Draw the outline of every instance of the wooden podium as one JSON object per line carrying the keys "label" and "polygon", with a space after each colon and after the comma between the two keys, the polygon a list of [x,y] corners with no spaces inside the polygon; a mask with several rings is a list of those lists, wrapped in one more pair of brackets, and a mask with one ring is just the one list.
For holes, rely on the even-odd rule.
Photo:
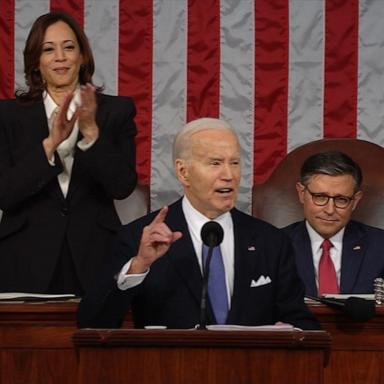
{"label": "wooden podium", "polygon": [[[80,331],[76,327],[76,319],[77,303],[28,303],[22,304],[0,303],[0,384],[75,384],[77,380],[79,364],[79,357],[72,341],[72,336]],[[337,309],[332,309],[323,305],[314,304],[308,306],[319,319],[324,329],[331,335],[332,341],[329,365],[324,369],[324,384],[331,384],[347,383],[351,384],[384,383],[384,305],[376,305],[376,316],[364,323],[353,322]],[[128,315],[125,324],[126,328],[132,327],[132,320]],[[247,354],[251,349],[245,346],[244,351],[236,352],[236,356],[240,353]],[[288,356],[294,350],[290,349],[286,352]],[[271,350],[277,353],[277,348]],[[273,360],[277,359],[273,353]]]}
{"label": "wooden podium", "polygon": [[287,383],[323,383],[323,369],[327,362],[331,342],[329,334],[323,331],[242,331],[158,330],[102,330],[84,329],[76,332],[72,338],[79,351],[79,384],[126,383],[155,384],[170,384],[193,383],[210,384],[277,383],[282,384]]}

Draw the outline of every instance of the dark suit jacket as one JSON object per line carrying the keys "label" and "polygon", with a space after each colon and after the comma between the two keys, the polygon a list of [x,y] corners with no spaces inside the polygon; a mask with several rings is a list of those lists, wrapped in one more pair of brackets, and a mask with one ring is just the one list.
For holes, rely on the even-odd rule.
{"label": "dark suit jacket", "polygon": [[[120,327],[126,311],[132,308],[135,326],[140,327],[147,325],[163,325],[169,328],[192,328],[199,323],[202,277],[185,218],[180,200],[170,206],[165,222],[172,231],[182,231],[183,237],[174,243],[168,252],[154,263],[144,281],[134,288],[122,292],[117,288],[115,276],[126,262],[137,253],[143,227],[153,220],[155,213],[146,216],[122,228],[113,257],[114,264],[106,274],[106,280],[100,279],[97,289],[86,296],[81,302],[78,317],[79,327]],[[230,310],[227,321],[228,324],[253,325],[273,324],[279,320],[304,328],[315,328],[319,326],[316,320],[308,311],[304,303],[304,287],[296,272],[292,246],[285,234],[272,226],[233,208],[231,212],[234,225],[235,248],[234,267],[235,272],[233,293]],[[256,287],[251,287],[252,281],[257,281],[261,275],[271,278],[271,283]],[[210,307],[208,313],[208,323],[216,323]]]}
{"label": "dark suit jacket", "polygon": [[[340,293],[349,293],[362,294],[373,293],[373,280],[377,277],[384,276],[384,231],[380,229],[368,226],[356,221],[350,221],[344,231],[341,267]],[[284,231],[290,236],[295,250],[296,262],[299,274],[304,282],[306,289],[306,294],[312,296],[318,296],[315,278],[315,270],[313,264],[313,259],[311,245],[309,235],[306,228],[305,221],[301,221],[284,228]]]}
{"label": "dark suit jacket", "polygon": [[113,204],[113,199],[120,199],[130,195],[136,184],[134,139],[136,132],[134,121],[135,108],[131,98],[98,95],[97,123],[100,129],[99,139],[85,152],[76,147],[70,185],[67,198],[63,196],[56,176],[63,170],[59,157],[55,155],[55,167],[49,164],[42,146],[42,140],[49,135],[43,100],[27,104],[21,104],[14,100],[4,100],[0,102],[0,209],[4,211],[0,226],[0,291],[14,291],[45,292],[49,284],[65,239],[66,239],[79,277],[83,288],[87,289],[94,273],[108,249],[111,241],[111,235],[116,233],[120,223]]}

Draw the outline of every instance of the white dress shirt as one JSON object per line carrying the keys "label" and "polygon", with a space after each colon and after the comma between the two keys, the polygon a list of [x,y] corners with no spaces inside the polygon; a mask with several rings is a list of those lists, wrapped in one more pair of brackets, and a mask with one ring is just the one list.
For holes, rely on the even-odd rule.
{"label": "white dress shirt", "polygon": [[[318,276],[319,274],[319,264],[322,253],[322,249],[321,246],[324,240],[324,238],[317,233],[306,220],[306,227],[310,238],[313,258],[313,262],[315,273],[317,289],[319,286]],[[338,282],[338,286],[340,286],[341,266],[342,249],[343,245],[343,239],[345,228],[344,227],[332,237],[329,239],[333,246],[330,249],[330,256],[333,262],[335,269]]]}
{"label": "white dress shirt", "polygon": [[[228,302],[230,308],[231,299],[233,291],[234,279],[234,240],[233,223],[231,214],[228,212],[213,220],[222,226],[224,233],[223,241],[220,246],[225,270]],[[182,206],[197,258],[201,270],[202,272],[202,242],[200,234],[203,225],[210,220],[194,208],[185,195],[182,201]],[[131,288],[141,283],[149,271],[142,274],[126,274],[131,264],[131,259],[122,268],[117,278],[117,284],[119,289],[124,290]]]}

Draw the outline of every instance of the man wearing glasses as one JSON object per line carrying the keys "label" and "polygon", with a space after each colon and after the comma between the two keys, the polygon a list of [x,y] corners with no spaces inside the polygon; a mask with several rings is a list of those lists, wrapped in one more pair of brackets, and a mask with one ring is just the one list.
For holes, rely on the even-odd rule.
{"label": "man wearing glasses", "polygon": [[382,277],[384,273],[384,231],[366,225],[362,223],[351,220],[351,216],[364,194],[361,190],[362,174],[360,167],[348,156],[338,151],[328,151],[313,155],[304,162],[301,169],[300,180],[296,185],[299,199],[303,205],[305,221],[292,224],[284,229],[290,236],[295,249],[298,272],[305,284],[306,290],[306,295],[315,296],[340,293],[373,293],[373,282],[376,277]]}

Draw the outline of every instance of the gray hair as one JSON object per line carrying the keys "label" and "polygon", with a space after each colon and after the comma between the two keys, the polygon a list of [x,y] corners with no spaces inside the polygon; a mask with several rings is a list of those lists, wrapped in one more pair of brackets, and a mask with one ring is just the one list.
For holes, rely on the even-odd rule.
{"label": "gray hair", "polygon": [[343,175],[347,174],[353,177],[355,184],[355,192],[360,189],[362,182],[362,172],[360,166],[345,153],[338,151],[325,151],[313,155],[306,159],[302,166],[300,174],[301,182],[303,185],[307,185],[311,177],[316,174],[323,174],[333,176]]}
{"label": "gray hair", "polygon": [[191,121],[185,125],[183,127],[177,134],[174,140],[173,145],[173,162],[178,158],[186,159],[190,156],[191,146],[190,147],[192,135],[200,131],[211,129],[215,129],[228,130],[232,132],[237,139],[237,134],[231,125],[227,122],[223,120],[215,118],[204,117]]}

